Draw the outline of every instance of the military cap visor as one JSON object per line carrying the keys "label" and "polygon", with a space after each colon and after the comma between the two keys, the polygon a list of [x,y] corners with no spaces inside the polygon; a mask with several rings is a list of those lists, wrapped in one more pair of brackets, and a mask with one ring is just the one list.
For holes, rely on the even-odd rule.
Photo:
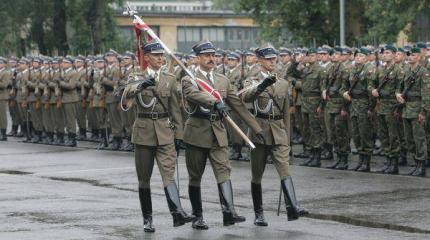
{"label": "military cap visor", "polygon": [[412,53],[421,53],[421,48],[417,47],[412,47],[410,51]]}
{"label": "military cap visor", "polygon": [[386,47],[385,45],[384,51],[389,50],[387,51],[392,51],[393,53],[397,52],[397,48],[392,45],[387,45]]}
{"label": "military cap visor", "polygon": [[240,59],[240,55],[238,53],[234,52],[233,52],[229,54],[227,58],[230,60],[239,60]]}
{"label": "military cap visor", "polygon": [[0,57],[0,63],[6,64],[7,63],[7,59],[3,57]]}
{"label": "military cap visor", "polygon": [[216,50],[211,42],[202,42],[204,43],[200,43],[193,46],[193,48],[192,48],[196,55],[208,53],[216,53]]}
{"label": "military cap visor", "polygon": [[72,64],[73,62],[74,61],[70,58],[66,57],[62,59],[63,64],[64,63],[68,63]]}
{"label": "military cap visor", "polygon": [[143,49],[144,53],[151,54],[163,54],[164,52],[164,50],[160,43],[150,43],[145,45],[144,45]]}

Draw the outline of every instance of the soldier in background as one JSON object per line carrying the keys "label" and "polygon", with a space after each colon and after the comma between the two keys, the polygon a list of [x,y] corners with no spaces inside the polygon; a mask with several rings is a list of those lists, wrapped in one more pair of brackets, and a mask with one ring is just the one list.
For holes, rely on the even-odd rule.
{"label": "soldier in background", "polygon": [[10,71],[6,68],[7,64],[7,59],[3,57],[0,57],[0,141],[7,141],[6,129],[7,129],[8,124],[7,117],[7,113],[9,96],[9,92],[8,88],[11,84],[11,82]]}
{"label": "soldier in background", "polygon": [[53,134],[54,130],[53,128],[54,124],[51,120],[51,115],[50,100],[51,90],[48,85],[50,80],[50,59],[47,57],[42,57],[42,65],[40,69],[41,73],[41,77],[39,86],[41,90],[42,118],[43,127],[45,132],[45,136],[42,140],[42,144],[52,144],[54,139],[53,138]]}
{"label": "soldier in background", "polygon": [[95,57],[94,62],[93,76],[89,84],[90,90],[89,94],[90,100],[90,107],[94,115],[95,120],[94,124],[96,136],[99,136],[98,140],[100,144],[99,143],[99,148],[108,147],[108,132],[107,118],[105,110],[105,102],[104,89],[102,84],[105,74],[104,75],[105,67],[105,62],[103,56],[99,55]]}
{"label": "soldier in background", "polygon": [[[127,111],[120,111],[121,120],[124,128],[125,133],[125,137],[122,145],[120,149],[124,151],[133,151],[133,145],[131,142],[132,127],[135,120],[135,109],[134,105],[130,106],[125,106],[125,107],[129,110]],[[134,66],[133,61],[134,57],[135,57],[133,53],[127,51],[121,58],[121,72],[119,85],[123,85],[127,83],[130,76],[132,74],[136,71],[136,66]],[[118,104],[123,104],[122,102]],[[128,104],[128,102],[125,103]]]}
{"label": "soldier in background", "polygon": [[22,57],[18,62],[16,82],[17,92],[16,96],[16,100],[18,108],[18,112],[20,117],[24,121],[21,130],[24,134],[26,138],[23,142],[30,142],[31,140],[32,125],[30,117],[30,113],[28,108],[28,104],[27,100],[29,92],[27,85],[29,78],[29,68],[30,60],[24,57]]}
{"label": "soldier in background", "polygon": [[17,88],[16,81],[17,69],[18,58],[12,56],[8,60],[8,66],[10,73],[11,81],[9,97],[9,112],[11,117],[12,125],[11,131],[8,134],[8,136],[21,137],[23,137],[22,129],[24,128],[23,123],[23,119],[21,119],[19,112],[18,105],[16,101]]}
{"label": "soldier in background", "polygon": [[85,67],[85,57],[80,55],[74,59],[74,66],[77,76],[78,81],[77,86],[77,90],[79,101],[76,105],[77,118],[77,122],[79,130],[79,135],[77,136],[77,140],[86,140],[87,126],[87,116],[86,112],[87,104],[87,100],[86,100],[88,93],[85,87],[85,83],[87,78],[87,71]]}
{"label": "soldier in background", "polygon": [[34,57],[31,62],[32,66],[29,73],[29,79],[26,84],[28,91],[28,95],[26,96],[26,100],[28,104],[30,112],[30,117],[34,131],[33,136],[31,140],[32,143],[37,143],[41,142],[43,129],[41,103],[40,98],[42,93],[42,89],[40,88],[41,74],[40,68],[41,60],[39,57]]}

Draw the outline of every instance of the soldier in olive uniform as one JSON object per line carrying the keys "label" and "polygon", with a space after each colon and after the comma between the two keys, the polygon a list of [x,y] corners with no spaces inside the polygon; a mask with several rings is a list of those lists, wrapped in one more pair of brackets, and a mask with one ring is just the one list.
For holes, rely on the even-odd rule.
{"label": "soldier in olive uniform", "polygon": [[116,63],[117,61],[117,53],[112,50],[105,54],[107,65],[105,69],[104,76],[102,83],[105,90],[105,98],[106,108],[108,115],[112,132],[113,138],[111,149],[113,150],[117,150],[120,148],[122,141],[122,129],[123,129],[120,115],[118,107],[119,102],[118,98],[114,96],[114,91],[118,86],[120,78],[120,70]]}
{"label": "soldier in olive uniform", "polygon": [[[131,132],[133,124],[135,120],[135,108],[132,106],[125,106],[128,107],[128,111],[120,111],[122,123],[124,127],[125,133],[125,138],[121,147],[121,150],[128,151],[133,151],[133,146],[131,142]],[[130,52],[126,52],[121,59],[121,74],[120,83],[121,85],[126,84],[130,75],[135,71],[135,67],[133,63],[134,54]]]}
{"label": "soldier in olive uniform", "polygon": [[77,137],[78,140],[86,140],[87,124],[87,117],[86,113],[87,103],[86,96],[87,98],[87,90],[84,86],[87,78],[87,72],[85,66],[85,57],[80,55],[74,59],[74,66],[77,76],[78,81],[77,86],[77,90],[79,101],[76,105],[77,122],[79,130],[79,134]]}
{"label": "soldier in olive uniform", "polygon": [[102,84],[103,78],[104,80],[105,62],[103,56],[99,55],[95,57],[94,63],[94,67],[92,71],[93,76],[90,80],[89,85],[90,89],[89,93],[90,101],[90,109],[94,114],[94,122],[95,132],[96,136],[100,136],[96,139],[100,142],[99,148],[108,147],[108,135],[106,115],[105,106],[105,101],[104,90]]}
{"label": "soldier in olive uniform", "polygon": [[303,121],[309,125],[310,129],[310,136],[308,144],[312,147],[312,154],[310,158],[302,163],[301,166],[320,167],[321,165],[321,150],[324,140],[324,136],[320,118],[322,111],[321,86],[321,79],[325,76],[327,71],[320,66],[317,61],[317,50],[314,48],[310,48],[308,52],[308,63],[309,65],[303,68],[298,68],[298,62],[293,63],[287,73],[290,74],[294,77],[302,79],[302,86],[301,86],[303,94],[302,110],[303,114]]}
{"label": "soldier in olive uniform", "polygon": [[406,71],[404,80],[399,85],[396,92],[396,99],[400,104],[404,104],[402,116],[403,118],[405,134],[408,144],[409,151],[414,157],[416,164],[415,168],[410,171],[408,175],[417,176],[426,176],[425,162],[427,159],[427,143],[424,126],[430,107],[430,74],[428,70],[419,63],[421,57],[419,48],[413,47],[409,58],[410,68]]}
{"label": "soldier in olive uniform", "polygon": [[[9,69],[10,73],[11,81],[9,97],[9,112],[11,117],[12,125],[11,132],[8,133],[9,136],[20,137],[24,136],[23,135],[22,130],[24,128],[22,124],[23,123],[23,119],[21,119],[19,112],[18,105],[16,101],[17,88],[16,83],[17,67],[18,59],[15,57],[10,57],[8,60]],[[21,128],[20,132],[19,133],[19,128]]]}
{"label": "soldier in olive uniform", "polygon": [[365,172],[370,171],[370,161],[373,148],[372,125],[369,108],[370,104],[368,89],[368,79],[371,79],[376,74],[373,68],[366,64],[366,56],[372,53],[367,48],[360,48],[356,54],[354,67],[351,71],[347,81],[343,82],[342,87],[340,91],[342,95],[349,104],[349,113],[352,131],[351,134],[359,154],[359,163],[352,169],[356,171]]}
{"label": "soldier in olive uniform", "polygon": [[337,161],[327,168],[343,170],[348,169],[348,156],[350,152],[350,142],[347,118],[341,117],[341,112],[345,104],[344,100],[339,92],[343,82],[348,80],[349,73],[342,59],[342,54],[343,48],[337,47],[333,49],[332,61],[333,63],[328,71],[328,78],[323,79],[322,98],[326,101],[325,112],[327,130],[328,142],[334,146],[334,149],[337,155]]}
{"label": "soldier in olive uniform", "polygon": [[59,87],[62,92],[62,99],[61,97],[62,104],[62,108],[65,119],[66,128],[68,136],[68,141],[65,142],[65,146],[77,147],[76,138],[77,128],[76,130],[77,118],[76,105],[79,101],[79,95],[78,97],[77,87],[79,83],[78,74],[73,68],[73,59],[69,57],[64,57],[61,64],[62,70],[59,83]]}
{"label": "soldier in olive uniform", "polygon": [[[182,81],[183,93],[187,103],[187,108],[191,115],[185,123],[184,136],[184,141],[187,145],[186,150],[186,162],[189,175],[189,194],[194,216],[198,217],[193,222],[193,228],[198,229],[209,229],[203,219],[202,214],[201,189],[200,190],[201,179],[206,165],[207,157],[210,160],[218,186],[220,201],[222,208],[224,226],[232,225],[236,223],[245,221],[245,218],[237,214],[234,207],[232,186],[230,178],[231,167],[228,158],[228,141],[226,127],[220,120],[227,109],[223,102],[194,85],[190,77],[185,77]],[[195,45],[193,49],[197,56],[197,60],[199,65],[196,71],[196,77],[210,85],[219,92],[231,109],[237,112],[244,122],[246,122],[253,130],[256,134],[261,134],[261,128],[236,94],[233,86],[227,78],[220,74],[214,72],[215,62],[214,56],[215,50],[211,42],[202,42]]]}
{"label": "soldier in olive uniform", "polygon": [[41,96],[42,90],[40,84],[42,75],[40,69],[41,59],[38,57],[34,57],[32,61],[32,66],[29,73],[29,79],[26,84],[28,91],[27,100],[29,108],[30,113],[30,117],[34,131],[33,137],[31,141],[33,143],[39,143],[42,139],[43,126],[42,119]]}
{"label": "soldier in olive uniform", "polygon": [[51,81],[49,81],[48,85],[51,90],[50,104],[52,107],[51,115],[51,119],[54,124],[54,129],[56,137],[55,141],[52,143],[55,145],[60,145],[60,146],[64,145],[65,130],[66,122],[62,104],[62,91],[59,85],[62,75],[62,70],[60,65],[62,60],[62,57],[57,57],[53,60],[52,64]]}
{"label": "soldier in olive uniform", "polygon": [[[262,133],[251,131],[251,140],[256,143],[256,147],[251,153],[251,166],[252,172],[251,189],[253,200],[255,216],[254,224],[258,226],[267,226],[263,212],[261,180],[264,172],[268,156],[270,155],[281,180],[281,184],[287,206],[288,220],[290,221],[298,219],[300,215],[307,213],[305,209],[299,207],[296,197],[292,180],[289,171],[289,154],[290,150],[289,139],[289,109],[288,82],[282,79],[278,79],[273,74],[275,71],[277,54],[274,48],[270,46],[266,46],[257,49],[256,52],[261,68],[261,72],[257,75],[246,80],[245,87],[246,90],[241,94],[241,98],[246,102],[250,102],[254,104],[253,112],[259,124],[263,129]],[[263,139],[255,134],[262,135]]]}
{"label": "soldier in olive uniform", "polygon": [[31,142],[31,133],[32,129],[29,110],[28,109],[28,101],[27,103],[28,91],[27,83],[29,80],[29,66],[30,60],[24,57],[19,60],[17,69],[16,84],[17,88],[16,99],[18,108],[18,112],[20,117],[24,121],[21,130],[24,134],[26,138],[23,142]]}
{"label": "soldier in olive uniform", "polygon": [[375,79],[369,79],[368,87],[373,97],[379,99],[379,106],[377,112],[377,117],[379,128],[380,137],[382,146],[386,155],[386,161],[383,168],[378,171],[382,173],[393,174],[398,174],[398,163],[400,151],[400,138],[398,132],[398,120],[396,119],[394,111],[396,106],[395,92],[400,79],[399,76],[403,77],[398,66],[394,63],[394,56],[398,49],[391,45],[387,45],[384,49],[382,59],[385,63],[384,66],[380,67],[375,75]]}
{"label": "soldier in olive uniform", "polygon": [[159,168],[163,183],[169,209],[172,215],[174,228],[194,220],[186,214],[182,208],[177,187],[174,178],[176,158],[175,141],[181,141],[183,133],[183,127],[181,115],[181,110],[179,107],[175,75],[161,71],[164,50],[159,43],[149,43],[144,46],[145,60],[148,64],[148,68],[139,78],[144,81],[136,86],[132,89],[126,89],[129,96],[135,95],[136,103],[137,107],[136,112],[136,119],[133,126],[132,141],[135,145],[135,157],[136,169],[139,182],[139,195],[144,222],[144,232],[154,232],[155,228],[152,225],[152,207],[150,183],[154,162],[155,159]]}
{"label": "soldier in olive uniform", "polygon": [[40,85],[41,91],[42,117],[42,121],[44,130],[46,135],[46,137],[42,139],[42,144],[52,144],[53,140],[53,128],[54,124],[51,120],[50,115],[51,117],[50,98],[51,92],[48,85],[50,76],[50,59],[46,57],[42,57],[42,65],[40,69],[41,73],[41,77],[39,87]]}
{"label": "soldier in olive uniform", "polygon": [[7,139],[6,130],[8,125],[7,116],[8,107],[9,93],[8,87],[10,86],[11,82],[10,71],[8,71],[6,67],[7,63],[7,59],[0,57],[0,141],[6,141]]}

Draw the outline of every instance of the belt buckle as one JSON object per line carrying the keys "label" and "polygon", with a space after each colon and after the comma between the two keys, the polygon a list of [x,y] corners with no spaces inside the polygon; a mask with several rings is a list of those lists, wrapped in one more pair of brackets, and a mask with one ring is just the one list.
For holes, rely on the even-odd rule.
{"label": "belt buckle", "polygon": [[212,122],[214,122],[216,119],[217,115],[215,114],[210,114],[209,120]]}
{"label": "belt buckle", "polygon": [[152,112],[151,115],[151,119],[153,120],[157,120],[158,118],[158,112]]}
{"label": "belt buckle", "polygon": [[271,114],[268,114],[268,119],[270,120],[274,120],[275,119],[275,115]]}

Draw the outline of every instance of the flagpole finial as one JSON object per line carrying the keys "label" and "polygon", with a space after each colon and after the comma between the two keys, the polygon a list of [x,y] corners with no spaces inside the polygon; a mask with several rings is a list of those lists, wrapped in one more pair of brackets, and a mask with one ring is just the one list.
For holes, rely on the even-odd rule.
{"label": "flagpole finial", "polygon": [[123,15],[132,16],[133,16],[138,13],[137,11],[132,9],[128,1],[126,4],[126,9],[123,13]]}

